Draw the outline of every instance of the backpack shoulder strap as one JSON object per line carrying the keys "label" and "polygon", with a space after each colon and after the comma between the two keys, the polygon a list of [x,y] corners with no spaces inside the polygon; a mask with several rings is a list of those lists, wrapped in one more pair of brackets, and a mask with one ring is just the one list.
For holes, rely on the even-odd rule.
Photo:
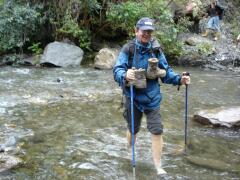
{"label": "backpack shoulder strap", "polygon": [[134,40],[131,40],[131,41],[124,45],[123,49],[126,54],[128,54],[128,66],[131,68],[132,67],[134,54],[135,49],[135,45]]}
{"label": "backpack shoulder strap", "polygon": [[159,43],[156,39],[152,39],[151,41],[152,47],[152,52],[155,56],[157,59],[162,52],[162,49]]}

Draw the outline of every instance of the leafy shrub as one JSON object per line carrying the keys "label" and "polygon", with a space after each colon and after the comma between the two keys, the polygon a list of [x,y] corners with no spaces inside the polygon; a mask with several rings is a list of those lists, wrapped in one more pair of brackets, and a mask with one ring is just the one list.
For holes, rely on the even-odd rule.
{"label": "leafy shrub", "polygon": [[209,43],[200,43],[202,44],[198,44],[197,47],[200,54],[205,55],[209,55],[213,53],[213,48],[211,44]]}
{"label": "leafy shrub", "polygon": [[63,23],[63,24],[61,28],[57,29],[57,36],[62,36],[59,38],[67,37],[73,41],[77,41],[79,46],[84,49],[91,50],[90,47],[91,37],[89,31],[86,29],[81,29],[78,24],[76,20],[72,18],[70,14],[68,13],[67,12],[64,18]]}
{"label": "leafy shrub", "polygon": [[111,25],[113,29],[117,29],[120,28],[125,31],[129,33],[129,35],[132,35],[134,28],[135,25],[138,19],[141,17],[147,16],[148,13],[147,12],[142,3],[135,2],[131,1],[126,1],[128,2],[117,4],[112,4],[106,13],[107,17],[107,21],[110,22]]}
{"label": "leafy shrub", "polygon": [[237,18],[235,18],[232,20],[231,27],[232,25],[231,32],[233,36],[234,41],[238,36],[240,33],[240,26],[238,21]]}
{"label": "leafy shrub", "polygon": [[[149,17],[155,19],[157,28],[155,36],[159,39],[166,55],[170,57],[175,57],[181,55],[181,44],[177,42],[177,36],[179,32],[183,30],[188,21],[184,19],[184,21],[177,26],[174,23],[171,14],[166,7],[168,1],[162,0],[146,0],[112,1],[108,0],[104,1],[94,0],[70,0],[48,1],[38,1],[14,0],[4,1],[5,5],[1,5],[2,0],[0,0],[0,8],[3,8],[0,12],[0,54],[5,51],[19,49],[21,50],[25,46],[33,43],[34,42],[43,41],[47,38],[32,39],[33,35],[37,36],[38,24],[43,25],[40,27],[48,32],[52,33],[50,38],[60,40],[67,37],[85,50],[90,50],[91,36],[98,38],[100,34],[108,33],[111,38],[111,34],[118,36],[124,35],[128,34],[130,37],[134,37],[134,27],[138,19],[142,17]],[[43,6],[40,10],[35,7],[40,5],[41,3]],[[44,18],[48,21],[44,24],[41,22]],[[112,32],[108,32],[110,28]],[[119,32],[123,34],[118,35]],[[41,42],[44,44],[48,42]]]}
{"label": "leafy shrub", "polygon": [[34,43],[30,46],[27,48],[32,51],[34,55],[38,55],[42,54],[43,50],[40,46],[41,44],[39,41],[38,43]]}
{"label": "leafy shrub", "polygon": [[0,13],[0,52],[3,52],[18,48],[22,51],[22,49],[26,42],[30,41],[31,36],[36,32],[38,23],[38,19],[40,15],[34,8],[29,6],[28,4],[24,6],[11,3],[5,4],[1,12]]}
{"label": "leafy shrub", "polygon": [[[133,36],[133,30],[138,19],[142,17],[148,17],[152,18],[156,20],[156,30],[154,36],[159,39],[161,44],[164,49],[165,54],[169,57],[174,58],[182,54],[182,44],[177,42],[177,36],[180,31],[186,30],[183,25],[176,26],[173,21],[171,13],[166,7],[166,2],[162,0],[153,0],[149,1],[145,0],[140,3],[137,1],[128,1],[124,3],[117,4],[113,4],[107,12],[107,20],[110,22],[114,29],[120,28],[125,31],[129,33],[129,36]],[[186,20],[185,24],[188,22]]]}
{"label": "leafy shrub", "polygon": [[164,53],[170,60],[174,60],[177,57],[181,56],[183,52],[183,46],[181,42],[177,41],[176,33],[173,27],[172,32],[170,30],[168,33],[159,31],[156,32],[155,35],[160,42],[163,49]]}
{"label": "leafy shrub", "polygon": [[34,60],[34,64],[39,64],[40,62],[40,56],[43,52],[43,49],[40,47],[41,43],[39,42],[37,43],[33,43],[30,47],[29,45],[28,50],[31,50],[34,55],[35,55]]}

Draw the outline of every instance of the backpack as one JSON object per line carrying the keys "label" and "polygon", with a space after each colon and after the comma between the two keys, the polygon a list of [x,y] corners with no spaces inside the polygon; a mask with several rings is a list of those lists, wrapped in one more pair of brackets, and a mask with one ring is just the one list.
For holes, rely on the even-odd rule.
{"label": "backpack", "polygon": [[217,2],[216,9],[216,10],[219,16],[219,19],[222,20],[224,15],[224,7],[218,3]]}

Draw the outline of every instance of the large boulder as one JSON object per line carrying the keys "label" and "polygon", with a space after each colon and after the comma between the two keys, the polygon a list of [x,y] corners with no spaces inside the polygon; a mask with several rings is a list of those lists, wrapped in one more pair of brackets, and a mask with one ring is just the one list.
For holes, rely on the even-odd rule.
{"label": "large boulder", "polygon": [[211,125],[215,127],[218,127],[223,126],[229,128],[240,128],[240,107],[231,107],[225,108],[227,107],[221,107],[223,108],[218,108],[210,110],[202,110],[198,112],[193,116],[193,120],[205,125]]}
{"label": "large boulder", "polygon": [[40,64],[44,65],[45,64],[53,64],[54,66],[63,67],[67,67],[71,66],[72,67],[79,66],[82,60],[83,56],[84,53],[82,49],[77,46],[66,43],[58,42],[54,42],[49,44],[45,48],[43,56],[41,57]]}
{"label": "large boulder", "polygon": [[95,60],[94,65],[94,67],[98,69],[112,69],[116,61],[117,56],[119,52],[117,49],[104,48],[100,50],[96,56],[94,62]]}

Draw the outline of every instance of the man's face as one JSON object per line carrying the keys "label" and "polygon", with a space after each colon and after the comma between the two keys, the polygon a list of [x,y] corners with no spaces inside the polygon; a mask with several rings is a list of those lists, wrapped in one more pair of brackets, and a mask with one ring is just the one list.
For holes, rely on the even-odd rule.
{"label": "man's face", "polygon": [[142,30],[136,29],[135,33],[138,40],[140,42],[144,44],[148,43],[151,39],[151,36],[153,31],[151,30]]}

